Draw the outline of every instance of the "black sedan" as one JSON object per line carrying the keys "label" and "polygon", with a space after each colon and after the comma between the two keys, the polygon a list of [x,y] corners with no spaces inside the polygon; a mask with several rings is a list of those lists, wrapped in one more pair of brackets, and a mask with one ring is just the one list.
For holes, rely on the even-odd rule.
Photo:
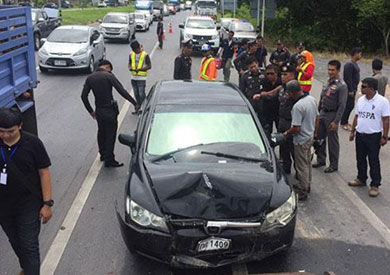
{"label": "black sedan", "polygon": [[297,204],[296,196],[291,185],[281,170],[253,109],[235,85],[221,82],[179,81],[162,81],[154,85],[142,107],[137,128],[134,135],[119,135],[120,143],[130,146],[132,154],[128,181],[126,185],[124,208],[117,211],[123,237],[130,251],[179,267],[216,267],[233,263],[258,260],[286,249],[292,245],[296,220]]}

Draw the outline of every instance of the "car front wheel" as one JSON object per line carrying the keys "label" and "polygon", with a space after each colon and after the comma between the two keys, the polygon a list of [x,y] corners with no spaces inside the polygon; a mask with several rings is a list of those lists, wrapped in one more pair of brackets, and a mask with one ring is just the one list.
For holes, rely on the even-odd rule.
{"label": "car front wheel", "polygon": [[92,73],[94,71],[95,65],[93,56],[91,56],[88,68],[87,69],[87,73]]}
{"label": "car front wheel", "polygon": [[41,38],[39,34],[40,33],[35,33],[34,36],[34,44],[35,50],[39,50],[41,46]]}

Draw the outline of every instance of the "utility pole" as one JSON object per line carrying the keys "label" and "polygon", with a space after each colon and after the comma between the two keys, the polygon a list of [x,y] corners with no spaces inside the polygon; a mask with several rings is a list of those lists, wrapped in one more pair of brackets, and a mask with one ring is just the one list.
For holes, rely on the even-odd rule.
{"label": "utility pole", "polygon": [[233,7],[234,5],[233,10],[233,18],[237,17],[236,16],[236,0],[233,0]]}
{"label": "utility pole", "polygon": [[221,0],[221,5],[222,17],[224,17],[224,0]]}
{"label": "utility pole", "polygon": [[257,28],[260,24],[260,0],[257,0]]}
{"label": "utility pole", "polygon": [[261,31],[261,36],[264,37],[264,27],[265,11],[265,1],[267,0],[262,0],[263,3],[262,8],[262,16]]}

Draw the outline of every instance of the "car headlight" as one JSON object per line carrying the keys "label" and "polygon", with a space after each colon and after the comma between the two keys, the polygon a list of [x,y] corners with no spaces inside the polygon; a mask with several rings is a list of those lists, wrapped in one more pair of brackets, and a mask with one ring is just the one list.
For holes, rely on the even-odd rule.
{"label": "car headlight", "polygon": [[294,191],[293,191],[290,196],[288,200],[279,207],[271,212],[267,214],[265,220],[263,224],[262,230],[267,230],[273,227],[278,226],[285,226],[292,218],[297,206],[296,197],[296,195]]}
{"label": "car headlight", "polygon": [[126,28],[122,28],[121,27],[120,32],[127,32],[129,30]]}
{"label": "car headlight", "polygon": [[191,39],[194,37],[190,34],[186,34],[185,32],[184,37],[186,39]]}
{"label": "car headlight", "polygon": [[81,49],[74,54],[73,55],[73,56],[77,56],[82,55],[86,53],[87,53],[88,49],[89,48],[83,48]]}
{"label": "car headlight", "polygon": [[213,40],[219,39],[219,35],[213,35],[212,37],[212,41]]}
{"label": "car headlight", "polygon": [[101,31],[105,31],[105,28],[103,27],[99,27],[100,32]]}
{"label": "car headlight", "polygon": [[46,51],[45,47],[42,47],[39,51],[40,54],[48,56],[48,52]]}
{"label": "car headlight", "polygon": [[126,199],[126,210],[128,215],[130,215],[131,220],[143,227],[151,228],[159,230],[165,232],[169,233],[169,231],[164,218],[160,217],[145,209],[133,201],[128,197]]}

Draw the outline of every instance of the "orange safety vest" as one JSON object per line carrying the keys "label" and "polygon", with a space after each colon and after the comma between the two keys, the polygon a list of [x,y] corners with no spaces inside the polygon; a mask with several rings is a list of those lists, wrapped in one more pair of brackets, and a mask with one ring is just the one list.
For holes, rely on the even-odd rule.
{"label": "orange safety vest", "polygon": [[215,81],[216,77],[216,75],[215,71],[213,75],[208,75],[207,73],[211,74],[210,69],[208,73],[207,71],[209,68],[209,64],[213,61],[215,61],[216,60],[212,57],[204,57],[201,62],[200,75],[200,80],[213,81]]}
{"label": "orange safety vest", "polygon": [[301,80],[301,78],[303,74],[303,73],[310,64],[313,64],[310,62],[306,62],[308,63],[303,64],[303,66],[299,66],[302,68],[303,72],[299,72],[298,77],[298,81],[300,85],[312,85],[313,76],[308,80]]}

